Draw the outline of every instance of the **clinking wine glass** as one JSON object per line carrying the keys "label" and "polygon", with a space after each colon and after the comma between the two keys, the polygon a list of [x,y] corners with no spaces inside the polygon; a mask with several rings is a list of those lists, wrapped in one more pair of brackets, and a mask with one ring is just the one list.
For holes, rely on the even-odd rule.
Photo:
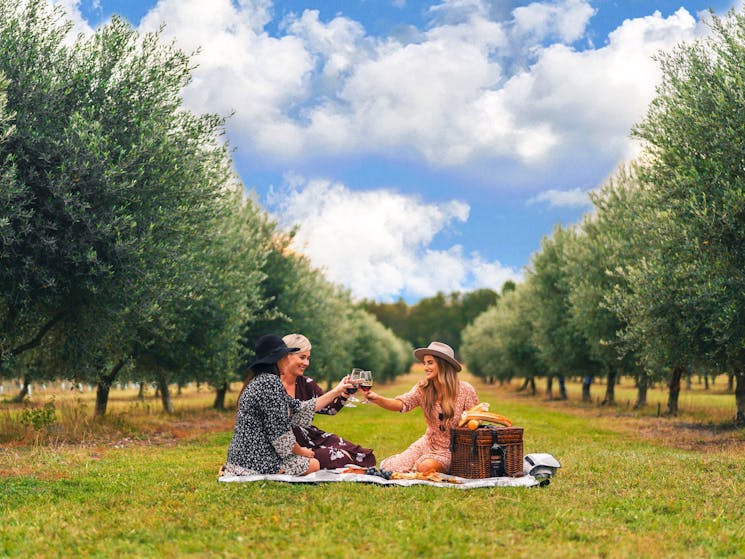
{"label": "clinking wine glass", "polygon": [[[355,393],[361,380],[361,375],[363,370],[359,368],[353,368],[349,377],[349,381],[353,383],[353,387],[345,389],[345,392],[350,395]],[[361,401],[352,395],[343,406],[348,407],[356,407],[355,403],[359,403]]]}
{"label": "clinking wine glass", "polygon": [[[362,371],[361,378],[360,388],[366,395],[370,391],[373,385],[373,376],[371,371]],[[367,404],[368,400],[366,399],[361,402],[363,404]]]}

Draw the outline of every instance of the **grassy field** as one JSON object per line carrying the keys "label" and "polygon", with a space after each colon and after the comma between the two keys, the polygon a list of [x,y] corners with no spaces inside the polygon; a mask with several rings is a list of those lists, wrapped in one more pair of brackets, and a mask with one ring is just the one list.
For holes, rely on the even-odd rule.
{"label": "grassy field", "polygon": [[[175,399],[176,413],[171,418],[161,414],[158,400],[137,401],[135,393],[113,391],[109,417],[92,422],[92,394],[68,393],[55,395],[57,424],[30,432],[17,427],[22,407],[0,403],[0,519],[0,557],[469,557],[645,557],[733,557],[745,555],[745,514],[743,508],[745,433],[727,423],[734,414],[734,395],[723,393],[724,383],[706,391],[697,385],[681,394],[681,416],[673,419],[656,416],[658,400],[665,404],[664,390],[650,392],[650,407],[638,413],[632,410],[634,387],[620,385],[615,407],[578,404],[579,386],[570,385],[570,402],[545,402],[543,397],[516,393],[516,386],[488,386],[470,378],[484,401],[525,429],[525,452],[551,452],[563,465],[549,487],[460,490],[417,486],[408,488],[358,484],[217,483],[216,472],[225,457],[234,414],[209,411],[210,393],[190,391]],[[369,405],[345,410],[336,417],[318,417],[316,424],[376,449],[378,459],[401,450],[424,431],[420,411],[399,415]],[[391,397],[410,387],[417,377],[410,375],[377,389]],[[41,405],[52,397],[37,390],[33,398]],[[602,386],[593,386],[593,395],[602,396]]]}

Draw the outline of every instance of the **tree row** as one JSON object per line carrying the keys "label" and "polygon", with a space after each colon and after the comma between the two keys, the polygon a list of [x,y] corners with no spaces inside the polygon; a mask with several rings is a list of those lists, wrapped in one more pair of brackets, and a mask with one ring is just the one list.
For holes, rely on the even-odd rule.
{"label": "tree row", "polygon": [[694,373],[712,376],[726,373],[734,381],[736,421],[745,422],[745,94],[745,15],[731,11],[725,18],[711,17],[709,36],[659,55],[663,78],[646,116],[631,131],[642,145],[641,153],[632,163],[620,167],[592,196],[593,208],[578,225],[556,228],[532,257],[525,279],[467,327],[462,336],[462,354],[472,371],[485,378],[560,378],[570,375],[583,378],[583,398],[589,400],[593,376],[602,375],[607,379],[604,402],[613,402],[615,381],[622,375],[632,377],[638,388],[637,406],[644,406],[649,384],[663,380],[669,385],[668,413],[677,414],[681,378]]}
{"label": "tree row", "polygon": [[156,382],[166,409],[171,410],[169,384],[196,381],[215,387],[215,407],[222,408],[230,382],[242,379],[256,338],[267,332],[303,332],[313,343],[314,376],[321,381],[339,378],[354,365],[372,369],[382,381],[409,368],[412,348],[356,304],[345,290],[329,282],[301,255],[290,250],[292,234],[283,233],[251,197],[234,171],[222,116],[195,114],[184,107],[181,92],[191,79],[191,58],[155,33],[140,35],[118,16],[89,36],[70,37],[71,24],[59,7],[52,7],[44,0],[0,0],[0,333],[0,376],[23,379],[26,386],[33,380],[69,379],[97,386],[96,414],[105,414],[110,386],[118,381]]}

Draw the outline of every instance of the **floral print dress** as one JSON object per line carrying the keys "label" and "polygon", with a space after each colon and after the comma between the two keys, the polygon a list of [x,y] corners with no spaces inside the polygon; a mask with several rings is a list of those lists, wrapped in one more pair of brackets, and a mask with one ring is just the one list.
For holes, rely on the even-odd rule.
{"label": "floral print dress", "polygon": [[284,473],[291,475],[301,475],[307,471],[311,459],[291,453],[296,441],[291,425],[301,425],[310,426],[313,418],[316,398],[301,402],[288,396],[278,376],[274,374],[266,373],[257,375],[240,394],[233,437],[229,446],[224,473],[231,475],[247,475]]}
{"label": "floral print dress", "polygon": [[[477,394],[472,385],[465,381],[459,381],[456,399],[454,403],[454,417],[446,421],[442,419],[442,410],[439,402],[435,404],[434,414],[429,418],[425,413],[425,419],[427,426],[425,434],[412,444],[402,453],[386,458],[381,464],[381,469],[402,472],[415,471],[418,465],[425,459],[435,459],[444,465],[447,472],[451,464],[450,439],[450,429],[457,426],[462,412],[473,407],[479,402]],[[421,386],[417,383],[408,393],[395,397],[403,403],[402,413],[408,412],[417,407],[422,405],[424,392]]]}
{"label": "floral print dress", "polygon": [[[297,425],[293,420],[293,431],[298,443],[301,446],[312,449],[322,468],[327,469],[343,468],[350,464],[366,467],[373,467],[376,463],[376,457],[371,449],[362,447],[335,434],[324,431],[313,425]],[[295,382],[295,398],[301,401],[315,400],[325,392],[312,378],[304,376],[298,376]],[[344,404],[344,399],[339,397],[330,404],[316,412],[329,415],[334,415],[342,409]]]}

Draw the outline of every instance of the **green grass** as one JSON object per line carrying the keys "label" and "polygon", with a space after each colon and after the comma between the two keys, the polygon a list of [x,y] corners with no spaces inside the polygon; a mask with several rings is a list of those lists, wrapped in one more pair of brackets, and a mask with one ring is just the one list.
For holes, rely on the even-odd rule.
{"label": "green grass", "polygon": [[[474,382],[483,400],[525,429],[525,452],[550,452],[563,466],[548,487],[462,490],[416,486],[411,488],[356,484],[217,483],[215,472],[224,459],[231,434],[228,430],[154,444],[107,448],[100,445],[6,446],[0,453],[0,557],[438,557],[624,557],[731,557],[745,554],[745,516],[742,505],[745,447],[741,430],[710,433],[701,424],[693,433],[685,428],[701,410],[691,402],[691,416],[676,420],[650,417],[650,411],[633,413],[623,404],[608,409],[517,395],[513,388],[488,387]],[[404,448],[424,431],[420,412],[394,414],[369,404],[316,420],[319,425],[375,449],[379,460]],[[404,378],[395,386],[379,387],[381,394],[394,395],[409,387],[413,377]],[[701,393],[700,407],[713,406],[710,395]],[[169,419],[148,410],[149,423]],[[123,406],[119,421],[134,411]],[[732,395],[722,409],[735,407]],[[667,435],[656,437],[655,428]]]}

